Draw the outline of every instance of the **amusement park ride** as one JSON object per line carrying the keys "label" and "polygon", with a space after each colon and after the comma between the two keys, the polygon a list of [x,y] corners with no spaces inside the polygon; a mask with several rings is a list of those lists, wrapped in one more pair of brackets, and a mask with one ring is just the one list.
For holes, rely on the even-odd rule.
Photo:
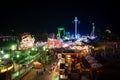
{"label": "amusement park ride", "polygon": [[[95,25],[94,24],[96,23],[92,23],[92,30],[90,34],[91,35],[84,36],[80,36],[80,34],[78,34],[78,27],[77,29],[79,22],[80,24],[80,22],[76,16],[73,22],[75,24],[75,28],[74,39],[84,38],[85,40],[85,38],[88,39],[94,40],[96,37],[94,33],[95,31]],[[61,27],[58,28],[57,39],[61,39],[59,38],[64,39],[67,37],[67,39],[72,37],[72,35],[71,37],[69,32],[65,32],[65,28]],[[68,38],[68,36],[69,36],[69,37]],[[74,38],[72,38],[72,39],[73,39]]]}
{"label": "amusement park ride", "polygon": [[77,26],[80,22],[77,18],[76,16],[74,20],[75,26],[75,36],[74,36],[77,40],[78,36],[76,35],[78,35],[77,30],[78,32],[77,27]]}
{"label": "amusement park ride", "polygon": [[63,38],[65,35],[65,29],[63,27],[59,27],[61,28],[58,28],[57,38]]}
{"label": "amusement park ride", "polygon": [[92,31],[89,37],[91,40],[95,39],[96,37],[94,33],[95,29],[94,23],[92,23]]}

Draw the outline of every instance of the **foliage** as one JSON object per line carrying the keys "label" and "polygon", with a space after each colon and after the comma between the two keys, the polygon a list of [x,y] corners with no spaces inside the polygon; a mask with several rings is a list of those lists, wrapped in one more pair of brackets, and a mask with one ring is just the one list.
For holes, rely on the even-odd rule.
{"label": "foliage", "polygon": [[9,47],[10,49],[11,45],[16,45],[18,43],[15,41],[7,41],[3,42],[0,42],[0,47]]}

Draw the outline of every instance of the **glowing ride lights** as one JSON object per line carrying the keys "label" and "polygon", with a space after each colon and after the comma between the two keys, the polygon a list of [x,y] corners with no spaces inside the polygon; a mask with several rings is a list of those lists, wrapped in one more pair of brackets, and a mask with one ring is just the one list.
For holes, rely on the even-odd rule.
{"label": "glowing ride lights", "polygon": [[75,38],[77,39],[78,38],[77,35],[78,34],[77,31],[77,24],[81,22],[77,19],[77,18],[76,16],[74,20],[75,24]]}
{"label": "glowing ride lights", "polygon": [[26,34],[22,36],[22,39],[20,44],[20,48],[23,49],[27,49],[33,47],[34,45],[35,40],[34,37],[33,38],[30,34]]}
{"label": "glowing ride lights", "polygon": [[50,49],[53,48],[61,48],[62,44],[62,42],[61,41],[56,39],[48,38],[48,40],[46,44],[46,47]]}

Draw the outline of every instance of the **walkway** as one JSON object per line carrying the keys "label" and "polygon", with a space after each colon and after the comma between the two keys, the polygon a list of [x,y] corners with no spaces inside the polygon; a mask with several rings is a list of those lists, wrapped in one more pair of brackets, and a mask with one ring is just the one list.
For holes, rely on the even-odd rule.
{"label": "walkway", "polygon": [[[58,75],[56,71],[57,70],[55,70],[51,72],[51,64],[47,64],[46,66],[45,64],[46,71],[42,71],[42,69],[31,69],[31,71],[24,76],[21,80],[60,80],[58,79]],[[54,63],[54,62],[55,61],[51,62]]]}

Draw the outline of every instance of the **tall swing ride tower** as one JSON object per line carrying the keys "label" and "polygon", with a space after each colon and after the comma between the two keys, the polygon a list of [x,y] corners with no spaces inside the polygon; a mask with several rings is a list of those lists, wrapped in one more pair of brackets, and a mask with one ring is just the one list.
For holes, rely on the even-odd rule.
{"label": "tall swing ride tower", "polygon": [[77,31],[77,27],[80,22],[77,18],[76,16],[73,22],[75,23],[75,38],[77,38],[77,33],[78,35]]}
{"label": "tall swing ride tower", "polygon": [[95,31],[95,24],[94,26],[95,23],[93,21],[92,26],[92,30],[90,35],[90,39],[95,39],[96,38],[94,33]]}

